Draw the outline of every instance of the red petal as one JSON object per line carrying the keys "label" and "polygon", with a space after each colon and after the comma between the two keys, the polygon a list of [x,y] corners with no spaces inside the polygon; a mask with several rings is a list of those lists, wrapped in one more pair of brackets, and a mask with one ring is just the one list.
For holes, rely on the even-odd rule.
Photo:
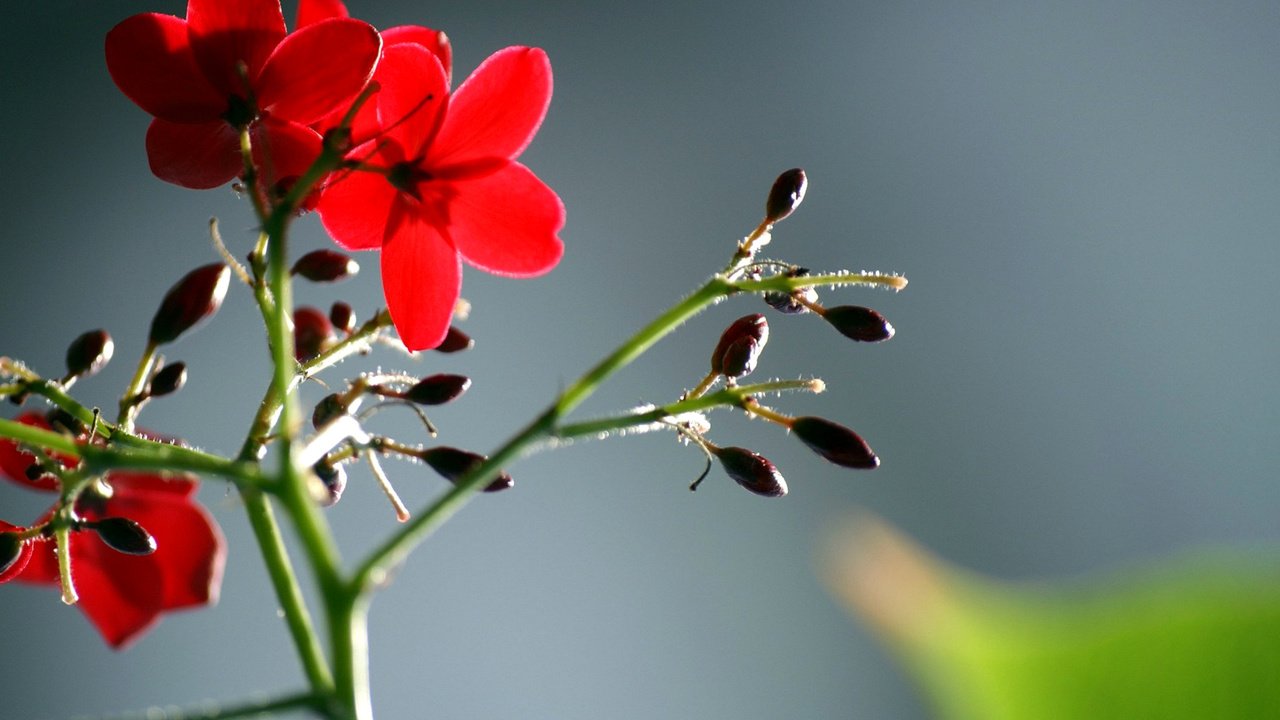
{"label": "red petal", "polygon": [[105,46],[107,67],[113,80],[123,93],[144,110],[154,116],[177,122],[207,121],[219,117],[227,108],[227,98],[208,83],[196,63],[188,38],[187,21],[168,15],[149,13],[132,16],[117,25],[107,34]]}
{"label": "red petal", "polygon": [[[26,471],[36,460],[35,456],[23,450],[13,440],[0,440],[0,468],[6,477],[21,485],[44,490],[57,490],[59,486],[57,479],[51,475],[45,475],[34,481],[27,478]],[[29,412],[18,416],[16,422],[46,430],[50,429],[48,422],[40,414]],[[69,466],[74,463],[68,458],[62,458],[63,464]]]}
{"label": "red petal", "polygon": [[300,0],[296,17],[295,30],[332,18],[349,18],[349,12],[341,0]]}
{"label": "red petal", "polygon": [[172,496],[179,499],[190,498],[194,495],[198,487],[198,481],[192,476],[187,474],[167,476],[157,474],[119,470],[109,472],[108,479],[111,488],[125,497],[145,496],[149,494],[159,494],[163,496]]}
{"label": "red petal", "polygon": [[[108,502],[104,515],[126,517],[140,524],[156,541],[156,551],[141,558],[151,562],[159,570],[158,579],[162,589],[161,608],[172,609],[216,603],[225,561],[225,544],[221,531],[208,513],[191,498],[167,492],[124,492],[113,474],[111,481],[118,493]],[[160,483],[169,482],[156,477]]]}
{"label": "red petal", "polygon": [[259,109],[281,118],[308,124],[317,121],[336,108],[349,105],[371,78],[382,48],[382,41],[375,29],[362,21],[345,19],[331,19],[309,26],[291,34],[282,41],[268,59],[255,85]]}
{"label": "red petal", "polygon": [[377,96],[379,121],[387,137],[398,142],[407,158],[417,158],[435,133],[448,100],[448,82],[439,58],[420,45],[409,43],[387,48],[375,77],[381,87]]}
{"label": "red petal", "polygon": [[383,175],[367,172],[350,172],[334,182],[325,189],[317,206],[323,226],[336,243],[348,250],[368,250],[382,248],[392,207],[399,193]]}
{"label": "red petal", "polygon": [[145,556],[126,555],[109,548],[91,531],[72,532],[70,543],[72,579],[80,599],[77,604],[112,648],[122,649],[157,622],[163,607],[162,567],[153,560],[158,552]]}
{"label": "red petal", "polygon": [[[21,544],[17,557],[9,567],[0,573],[0,583],[6,582],[23,573],[32,557],[35,543],[31,541],[26,541]],[[24,529],[0,520],[0,531],[20,531]]]}
{"label": "red petal", "polygon": [[544,117],[552,95],[552,72],[546,54],[538,48],[510,47],[491,55],[452,95],[447,115],[427,155],[426,166],[437,168],[499,158],[512,160],[528,145]]}
{"label": "red petal", "polygon": [[51,539],[41,538],[32,543],[32,553],[26,569],[15,579],[19,582],[29,584],[60,585],[60,575],[55,552],[56,543]]}
{"label": "red petal", "polygon": [[461,178],[449,183],[456,193],[450,198],[449,236],[458,251],[470,264],[492,273],[514,277],[528,277],[545,273],[557,264],[563,252],[563,244],[556,234],[564,225],[565,210],[558,196],[523,165],[512,162],[501,170],[475,179]]}
{"label": "red petal", "polygon": [[429,221],[428,215],[408,199],[400,199],[393,209],[392,226],[383,247],[382,260],[382,281],[388,308],[399,336],[408,349],[416,351],[435,347],[445,338],[460,291],[461,271],[458,254]]}
{"label": "red petal", "polygon": [[286,30],[279,0],[189,0],[186,19],[189,27],[190,41],[197,61],[209,82],[224,96],[233,93],[241,97],[247,97],[247,89],[237,67],[244,62],[249,83],[253,84],[268,57],[285,36]]}
{"label": "red petal", "polygon": [[446,74],[446,79],[451,78],[452,66],[452,50],[450,41],[444,32],[421,26],[398,26],[381,31],[384,47],[389,47],[401,44],[416,44],[424,47],[439,59]]}
{"label": "red petal", "polygon": [[229,182],[241,172],[238,132],[223,120],[194,124],[180,124],[157,119],[151,123],[146,136],[146,147],[152,172],[162,180],[185,187],[196,189],[214,188]]}
{"label": "red petal", "polygon": [[[267,119],[267,122],[256,125],[253,132],[253,151],[255,164],[258,168],[265,186],[279,193],[285,193],[310,167],[321,154],[323,141],[319,134],[306,126],[295,123]],[[305,209],[313,206],[317,193],[313,192],[303,204]]]}

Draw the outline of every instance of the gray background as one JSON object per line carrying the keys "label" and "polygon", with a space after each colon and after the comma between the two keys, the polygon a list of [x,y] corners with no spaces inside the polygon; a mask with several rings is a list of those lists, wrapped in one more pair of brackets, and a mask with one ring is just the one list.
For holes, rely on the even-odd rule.
{"label": "gray background", "polygon": [[[763,451],[787,474],[792,495],[772,502],[745,493],[716,472],[697,495],[685,490],[702,460],[664,434],[572,447],[519,463],[516,491],[480,498],[419,551],[372,607],[374,702],[381,718],[915,718],[929,714],[887,654],[821,590],[812,561],[822,529],[859,505],[884,515],[947,559],[1003,578],[1053,578],[1117,568],[1204,544],[1267,544],[1277,540],[1277,303],[1280,92],[1275,83],[1280,9],[1274,2],[946,2],[353,3],[353,12],[381,27],[416,22],[446,29],[455,42],[459,79],[491,52],[511,43],[544,46],[555,64],[556,100],[525,160],[567,203],[566,256],[554,274],[534,281],[501,280],[468,270],[463,293],[477,305],[466,328],[480,343],[470,354],[412,362],[384,353],[362,366],[470,373],[476,383],[464,400],[435,414],[449,442],[483,450],[518,426],[591,362],[718,267],[758,218],[771,178],[786,167],[805,166],[813,183],[803,209],[777,230],[770,254],[814,267],[905,272],[912,284],[903,294],[853,289],[825,295],[830,303],[874,304],[900,331],[890,344],[856,347],[811,317],[777,318],[759,374],[825,377],[830,393],[787,400],[782,409],[834,417],[862,431],[885,461],[873,474],[829,467],[771,427],[717,414],[714,439]],[[142,148],[147,117],[115,90],[104,69],[101,39],[112,25],[135,11],[184,12],[180,1],[8,3],[0,29],[3,255],[0,349],[53,376],[71,337],[104,326],[118,341],[116,363],[76,390],[85,401],[110,406],[130,373],[155,303],[181,272],[212,260],[203,223],[216,214],[237,253],[251,243],[249,211],[228,189],[195,193],[151,177]],[[51,590],[12,585],[0,589],[0,636],[7,652],[0,716],[49,718],[296,689],[302,680],[236,499],[215,481],[202,491],[232,543],[222,602],[215,610],[171,616],[132,650],[116,655]],[[145,411],[143,422],[224,454],[235,451],[267,377],[259,320],[247,294],[236,289],[216,321],[173,348],[191,366],[188,390]],[[588,414],[670,399],[699,379],[720,328],[761,305],[747,298],[715,308],[626,372],[586,408]],[[330,515],[350,560],[390,529],[393,517],[364,471]],[[376,256],[365,255],[365,273],[343,286],[300,289],[301,300],[324,305],[340,295],[366,315],[380,302]],[[443,485],[421,468],[393,464],[393,476],[412,507],[426,503]],[[8,521],[34,518],[48,500],[7,487],[0,496]],[[314,217],[296,224],[299,251],[329,245]],[[408,414],[388,413],[378,428],[416,439]]]}

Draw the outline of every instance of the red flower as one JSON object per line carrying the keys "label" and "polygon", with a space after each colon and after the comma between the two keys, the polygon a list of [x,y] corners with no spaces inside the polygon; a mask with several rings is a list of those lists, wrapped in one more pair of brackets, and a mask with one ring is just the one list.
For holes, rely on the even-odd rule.
{"label": "red flower", "polygon": [[[136,104],[154,117],[145,140],[152,171],[163,180],[191,188],[212,188],[230,181],[242,171],[238,133],[247,126],[255,130],[255,143],[272,145],[272,164],[293,167],[314,159],[290,154],[319,150],[319,136],[305,126],[350,103],[371,77],[381,49],[381,39],[372,27],[361,21],[337,18],[313,24],[287,35],[279,0],[189,0],[186,19],[156,13],[136,14],[117,25],[106,35],[106,65],[116,85]],[[279,180],[272,167],[263,167],[271,184]]]}
{"label": "red flower", "polygon": [[[162,612],[216,603],[225,559],[224,537],[212,517],[195,501],[196,479],[188,475],[169,477],[152,474],[119,471],[108,473],[104,479],[113,492],[108,499],[87,490],[76,504],[76,515],[86,523],[110,517],[124,517],[137,523],[155,539],[157,549],[149,555],[127,555],[108,546],[91,530],[74,531],[70,537],[71,569],[81,608],[112,648],[123,649],[158,621]],[[43,538],[32,543],[29,563],[19,573],[7,573],[20,582],[59,586],[60,580],[54,542]],[[29,487],[48,488],[47,481],[32,482],[25,472],[35,459],[11,441],[0,441],[0,467],[10,479]],[[18,421],[47,429],[49,425],[37,414],[23,414]]]}
{"label": "red flower", "polygon": [[414,42],[387,47],[375,78],[381,88],[376,97],[381,136],[353,150],[349,157],[371,172],[352,172],[327,187],[317,207],[326,230],[342,247],[355,250],[382,249],[382,278],[386,301],[400,338],[411,351],[434,347],[444,339],[460,289],[462,260],[491,273],[512,277],[532,277],[552,269],[564,250],[557,234],[564,222],[564,209],[557,195],[516,159],[531,140],[544,117],[552,92],[551,67],[543,50],[523,47],[507,48],[491,56],[450,96],[446,72],[438,57]]}

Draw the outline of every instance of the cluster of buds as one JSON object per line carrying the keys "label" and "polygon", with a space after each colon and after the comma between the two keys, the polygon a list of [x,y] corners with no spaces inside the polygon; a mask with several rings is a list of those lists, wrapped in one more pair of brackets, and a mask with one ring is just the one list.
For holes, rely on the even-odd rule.
{"label": "cluster of buds", "polygon": [[[823,459],[840,466],[855,469],[871,469],[879,466],[879,458],[856,432],[829,419],[807,416],[792,417],[762,405],[756,397],[745,395],[736,404],[749,415],[780,425]],[[773,225],[791,215],[803,200],[807,189],[807,178],[803,170],[796,168],[780,174],[767,197],[765,217],[753,233],[741,242],[730,273],[757,281],[775,276],[791,279],[809,277],[810,269],[775,260],[756,260],[755,253],[768,242]],[[769,322],[763,313],[753,313],[735,320],[722,333],[711,354],[709,373],[681,400],[691,400],[703,396],[721,379],[732,389],[755,370],[770,336]],[[789,291],[766,291],[762,298],[769,307],[784,315],[816,314],[847,338],[861,342],[881,342],[893,337],[894,327],[878,312],[869,308],[851,305],[824,307],[813,285],[799,284]],[[684,438],[693,440],[711,459],[717,460],[728,475],[744,488],[762,496],[777,497],[787,494],[788,486],[773,462],[748,448],[718,446],[705,437],[705,429],[695,429],[686,424],[673,423]],[[690,487],[695,490],[706,476],[705,471]],[[816,391],[825,386],[815,379],[809,386]]]}
{"label": "cluster of buds", "polygon": [[[373,373],[360,376],[350,382],[346,390],[327,395],[313,409],[311,420],[320,435],[341,421],[357,427],[381,410],[395,406],[407,407],[415,413],[431,437],[437,437],[440,431],[427,415],[426,409],[449,404],[463,395],[471,387],[471,379],[463,374],[437,373],[422,377],[399,373]],[[395,510],[397,518],[403,522],[409,519],[409,514],[382,467],[378,457],[389,456],[424,463],[445,479],[455,484],[487,459],[484,455],[445,445],[427,447],[403,443],[387,437],[367,435],[360,431],[344,432],[340,445],[326,453],[311,467],[325,490],[318,494],[321,504],[332,505],[339,500],[347,485],[345,465],[362,457],[369,465],[375,479]],[[459,352],[473,346],[473,340],[460,330],[451,327],[445,341],[436,351],[447,353]],[[483,490],[492,492],[512,487],[514,482],[509,474],[503,472]],[[361,408],[366,399],[376,401],[370,407]]]}

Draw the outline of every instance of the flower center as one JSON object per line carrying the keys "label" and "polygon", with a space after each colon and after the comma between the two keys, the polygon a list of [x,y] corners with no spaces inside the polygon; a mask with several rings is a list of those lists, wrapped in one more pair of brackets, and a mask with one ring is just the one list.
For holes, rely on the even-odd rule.
{"label": "flower center", "polygon": [[417,163],[410,161],[403,161],[390,167],[387,173],[387,178],[390,183],[399,190],[417,199],[422,200],[418,188],[419,183],[431,180],[432,176],[421,168]]}
{"label": "flower center", "polygon": [[235,94],[229,96],[227,109],[222,118],[235,128],[243,128],[250,124],[257,116],[256,108],[247,100]]}

